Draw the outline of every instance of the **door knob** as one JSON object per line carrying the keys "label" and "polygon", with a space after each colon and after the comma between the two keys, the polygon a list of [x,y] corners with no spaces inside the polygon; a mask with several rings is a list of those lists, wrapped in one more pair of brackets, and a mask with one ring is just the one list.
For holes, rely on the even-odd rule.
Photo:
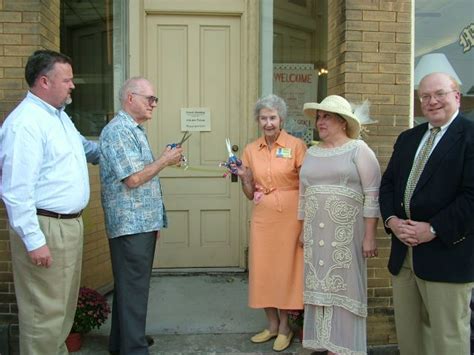
{"label": "door knob", "polygon": [[232,145],[232,148],[231,148],[234,153],[238,151],[239,150],[239,146],[237,145]]}

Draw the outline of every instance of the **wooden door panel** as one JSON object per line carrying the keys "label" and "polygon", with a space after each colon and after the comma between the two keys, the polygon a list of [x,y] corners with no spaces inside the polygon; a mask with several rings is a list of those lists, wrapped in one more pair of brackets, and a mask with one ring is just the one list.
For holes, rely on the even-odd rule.
{"label": "wooden door panel", "polygon": [[227,158],[224,141],[226,136],[239,145],[240,92],[240,18],[197,15],[168,15],[158,14],[147,16],[146,22],[146,66],[148,75],[155,86],[160,102],[156,113],[147,128],[150,142],[154,151],[161,152],[167,143],[175,142],[182,136],[180,116],[181,108],[198,107],[210,108],[211,115],[211,131],[193,132],[191,137],[185,144],[185,152],[190,166],[188,170],[169,168],[160,173],[170,227],[162,231],[162,236],[157,249],[154,267],[235,267],[239,265],[240,255],[239,227],[240,217],[239,199],[240,185],[222,177],[223,170],[218,168],[219,163]]}

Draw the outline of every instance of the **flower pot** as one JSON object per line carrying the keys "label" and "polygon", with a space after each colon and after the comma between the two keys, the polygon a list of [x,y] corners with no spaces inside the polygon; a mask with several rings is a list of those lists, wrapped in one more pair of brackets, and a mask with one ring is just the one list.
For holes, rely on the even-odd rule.
{"label": "flower pot", "polygon": [[300,326],[297,330],[297,331],[296,335],[300,342],[302,343],[303,341],[303,328],[301,327]]}
{"label": "flower pot", "polygon": [[69,352],[75,352],[80,350],[82,343],[82,337],[81,333],[70,333],[66,339],[65,343]]}

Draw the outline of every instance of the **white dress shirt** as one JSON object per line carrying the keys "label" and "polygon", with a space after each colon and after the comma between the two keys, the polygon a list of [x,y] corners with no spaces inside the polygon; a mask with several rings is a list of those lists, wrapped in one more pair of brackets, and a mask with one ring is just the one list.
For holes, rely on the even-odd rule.
{"label": "white dress shirt", "polygon": [[[459,110],[458,109],[446,124],[442,126],[440,126],[440,130],[438,134],[436,135],[434,140],[433,145],[429,153],[430,156],[432,152],[433,152],[436,146],[439,142],[453,121],[458,115],[459,114]],[[428,127],[428,128],[421,141],[417,149],[417,151],[415,156],[415,160],[417,159],[416,158],[419,154],[423,145],[430,135],[430,129],[435,127],[430,123],[429,122]]]}
{"label": "white dress shirt", "polygon": [[98,162],[99,152],[96,143],[88,141],[81,136],[64,110],[53,107],[28,91],[27,96],[6,119],[0,130],[0,193],[5,204],[11,226],[22,239],[28,252],[44,245],[47,241],[39,227],[36,209],[43,209],[62,214],[76,213],[85,208],[89,200],[89,182],[86,158],[94,163]]}
{"label": "white dress shirt", "polygon": [[[446,124],[440,127],[440,131],[435,137],[435,141],[434,139],[433,145],[429,153],[430,156],[432,152],[433,152],[437,144],[438,144],[442,137],[446,132],[450,125],[453,121],[458,115],[459,114],[459,110],[457,110]],[[430,123],[428,123],[428,127],[421,141],[420,142],[415,155],[414,162],[416,161],[416,158],[419,154],[424,144],[428,139],[430,135],[430,131],[434,126]],[[391,218],[396,217],[394,216],[390,216],[384,221],[384,225],[388,228],[388,223]]]}

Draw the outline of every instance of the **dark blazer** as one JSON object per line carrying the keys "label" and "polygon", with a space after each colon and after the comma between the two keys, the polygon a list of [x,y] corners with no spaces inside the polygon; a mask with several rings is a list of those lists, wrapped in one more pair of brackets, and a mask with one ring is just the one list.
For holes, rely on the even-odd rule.
{"label": "dark blazer", "polygon": [[[419,278],[430,281],[461,283],[474,282],[474,124],[458,114],[436,146],[425,166],[412,197],[410,208],[412,220],[417,221],[429,222],[436,231],[436,238],[429,242],[413,247],[414,272]],[[380,204],[383,221],[394,215],[402,219],[407,219],[404,208],[404,192],[417,149],[423,136],[428,128],[426,123],[401,133],[395,144],[393,153],[387,168],[382,178],[380,192]],[[408,249],[397,237],[392,234],[391,251],[388,266],[390,272],[395,275],[399,273]],[[386,228],[387,233],[391,234],[391,230]]]}

